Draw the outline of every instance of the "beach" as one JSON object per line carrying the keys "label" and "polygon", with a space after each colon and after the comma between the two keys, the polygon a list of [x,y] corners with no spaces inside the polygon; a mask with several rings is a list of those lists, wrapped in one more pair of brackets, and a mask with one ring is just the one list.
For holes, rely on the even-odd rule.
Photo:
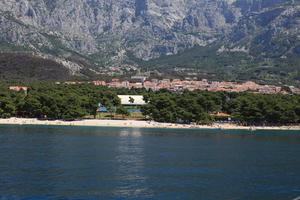
{"label": "beach", "polygon": [[38,125],[61,126],[79,126],[112,127],[122,127],[145,128],[162,128],[185,129],[225,129],[229,130],[233,129],[252,130],[300,130],[300,126],[255,126],[257,127],[249,126],[240,126],[233,124],[225,124],[215,123],[211,125],[192,125],[186,124],[166,123],[162,123],[153,121],[123,120],[97,120],[99,119],[73,121],[53,120],[41,120],[34,118],[9,118],[5,119],[0,119],[0,125]]}

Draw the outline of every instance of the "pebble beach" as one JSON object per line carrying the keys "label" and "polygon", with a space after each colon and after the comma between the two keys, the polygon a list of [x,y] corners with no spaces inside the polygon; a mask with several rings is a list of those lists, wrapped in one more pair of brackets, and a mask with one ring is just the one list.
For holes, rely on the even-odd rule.
{"label": "pebble beach", "polygon": [[256,130],[300,130],[300,126],[271,126],[273,127],[265,126],[254,127],[252,126],[240,126],[232,124],[221,124],[217,123],[210,125],[191,125],[185,124],[167,123],[163,123],[151,121],[126,120],[85,120],[73,121],[51,120],[41,120],[33,118],[10,118],[6,119],[0,119],[0,125],[38,125],[61,126],[84,126],[107,127],[122,127],[145,128],[171,128],[178,129],[176,128],[187,129],[229,129]]}

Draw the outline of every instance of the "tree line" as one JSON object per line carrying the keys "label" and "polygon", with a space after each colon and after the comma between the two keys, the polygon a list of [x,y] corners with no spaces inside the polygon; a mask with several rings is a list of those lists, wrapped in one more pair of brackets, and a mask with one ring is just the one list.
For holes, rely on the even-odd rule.
{"label": "tree line", "polygon": [[212,92],[206,91],[189,91],[187,90],[182,93],[174,93],[164,89],[154,92],[150,90],[142,89],[113,89],[105,87],[96,86],[89,84],[73,85],[49,83],[30,83],[27,95],[22,91],[17,92],[10,90],[4,85],[0,86],[0,117],[4,118],[18,116],[37,118],[72,120],[79,119],[89,116],[96,116],[99,102],[110,111],[125,115],[129,115],[128,110],[122,106],[120,100],[117,96],[121,94],[143,95],[145,100],[148,104],[144,105],[141,110],[145,117],[160,122],[201,123],[212,123],[215,119],[213,114],[220,113],[226,113],[230,115],[231,120],[242,122],[249,124],[279,124],[300,123],[300,95],[288,95],[276,94],[272,95],[245,93]]}
{"label": "tree line", "polygon": [[0,117],[10,117],[20,115],[28,117],[54,119],[73,120],[82,118],[89,115],[94,115],[95,117],[99,102],[111,111],[113,106],[117,111],[124,111],[120,103],[120,100],[115,92],[107,88],[85,84],[81,85],[72,85],[48,83],[31,84],[29,87],[27,96],[22,90],[18,92],[9,90],[5,87],[0,88]]}
{"label": "tree line", "polygon": [[162,91],[145,95],[145,98],[149,103],[143,107],[143,113],[156,121],[165,122],[178,122],[189,123],[193,122],[198,123],[212,123],[215,119],[214,114],[219,113],[226,113],[230,115],[230,120],[248,124],[279,124],[300,123],[300,95],[285,95],[279,94],[269,95],[263,94],[241,93],[216,92],[202,91],[194,90],[196,91],[185,91],[181,94],[175,94],[168,91]]}

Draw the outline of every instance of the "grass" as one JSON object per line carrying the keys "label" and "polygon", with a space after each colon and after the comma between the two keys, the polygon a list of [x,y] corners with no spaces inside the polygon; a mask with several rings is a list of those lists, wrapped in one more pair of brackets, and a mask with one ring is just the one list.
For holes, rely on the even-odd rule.
{"label": "grass", "polygon": [[105,119],[110,120],[108,119],[113,119],[117,120],[117,119],[134,120],[144,120],[145,118],[145,116],[140,113],[130,113],[130,116],[125,116],[114,113],[104,113],[98,112],[96,116],[96,119]]}

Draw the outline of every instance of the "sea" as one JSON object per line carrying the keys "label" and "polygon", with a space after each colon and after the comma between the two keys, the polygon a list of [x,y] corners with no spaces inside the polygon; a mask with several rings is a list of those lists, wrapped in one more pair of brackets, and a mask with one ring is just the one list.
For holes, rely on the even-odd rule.
{"label": "sea", "polygon": [[62,126],[24,126],[0,125],[0,200],[49,200],[56,199],[67,200],[130,199],[157,199],[237,200],[292,200],[300,198],[300,131],[280,131],[266,130],[262,131],[228,130],[151,129],[131,128],[80,127]]}

